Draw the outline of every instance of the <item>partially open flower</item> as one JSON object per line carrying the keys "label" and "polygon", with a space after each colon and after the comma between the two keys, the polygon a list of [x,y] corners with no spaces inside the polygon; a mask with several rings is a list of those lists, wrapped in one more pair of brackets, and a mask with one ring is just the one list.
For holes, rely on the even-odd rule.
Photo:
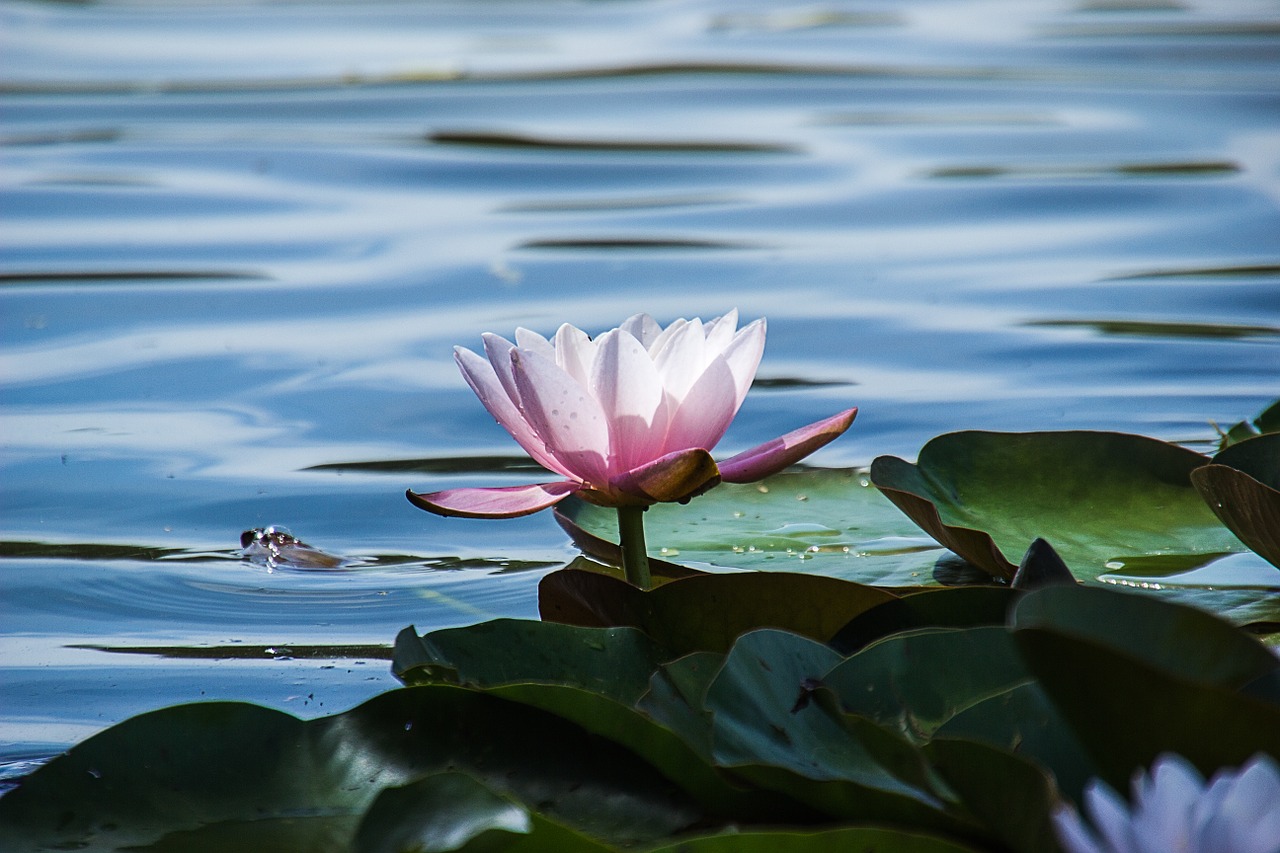
{"label": "partially open flower", "polygon": [[1128,806],[1116,792],[1096,779],[1085,788],[1084,800],[1093,825],[1092,830],[1075,810],[1065,806],[1054,814],[1055,830],[1066,853],[1280,853],[1280,768],[1272,758],[1258,754],[1237,771],[1219,771],[1207,784],[1187,759],[1172,753],[1157,757],[1149,776],[1139,771],[1132,781],[1132,806]]}
{"label": "partially open flower", "polygon": [[460,488],[427,494],[407,493],[417,507],[442,515],[503,518],[529,514],[547,508],[573,493],[603,506],[622,507],[687,500],[722,482],[751,482],[779,472],[845,432],[858,411],[850,409],[717,463],[710,455],[744,400],[762,357],[766,330],[763,318],[737,330],[736,311],[708,322],[677,320],[663,330],[649,315],[637,315],[594,339],[566,323],[551,341],[525,329],[517,329],[515,344],[491,333],[483,336],[487,360],[464,348],[455,349],[455,358],[466,380],[492,415],[537,462],[563,477],[562,481],[501,488]]}

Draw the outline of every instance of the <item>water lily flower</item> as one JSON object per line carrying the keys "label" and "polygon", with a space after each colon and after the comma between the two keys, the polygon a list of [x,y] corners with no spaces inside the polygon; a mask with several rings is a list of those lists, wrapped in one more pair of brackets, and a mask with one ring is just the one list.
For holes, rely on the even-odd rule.
{"label": "water lily flower", "polygon": [[530,514],[550,507],[572,494],[602,506],[618,507],[624,528],[632,513],[658,502],[684,502],[723,482],[739,483],[760,480],[802,459],[846,431],[858,411],[851,408],[717,463],[710,456],[743,402],[762,357],[766,328],[763,318],[738,329],[736,310],[708,322],[677,320],[664,329],[651,317],[642,313],[595,338],[565,323],[550,341],[524,328],[516,331],[516,344],[492,333],[483,336],[486,359],[465,348],[455,348],[455,358],[465,379],[492,415],[537,462],[564,479],[514,487],[453,489],[426,494],[408,492],[409,501],[421,508],[445,516],[505,518]]}
{"label": "water lily flower", "polygon": [[1054,824],[1061,845],[1067,853],[1280,853],[1280,766],[1270,757],[1259,753],[1237,771],[1221,770],[1206,784],[1195,768],[1182,756],[1165,753],[1157,758],[1148,775],[1139,770],[1132,780],[1132,808],[1109,786],[1095,779],[1086,786],[1084,800],[1095,830],[1090,828],[1075,809],[1066,805],[1054,813]]}

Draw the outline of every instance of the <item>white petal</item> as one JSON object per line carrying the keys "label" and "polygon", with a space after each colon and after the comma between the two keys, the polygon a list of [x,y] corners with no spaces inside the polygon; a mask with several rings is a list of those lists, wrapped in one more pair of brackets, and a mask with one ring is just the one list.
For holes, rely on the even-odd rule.
{"label": "white petal", "polygon": [[687,322],[682,320],[672,324],[655,345],[653,360],[662,378],[665,390],[678,403],[683,402],[689,391],[702,375],[708,360],[705,355],[706,344],[700,319]]}
{"label": "white petal", "polygon": [[469,350],[458,346],[455,350],[455,360],[468,384],[493,416],[535,461],[552,471],[565,476],[572,475],[548,453],[542,441],[525,419],[509,396],[492,364]]}
{"label": "white petal", "polygon": [[1141,849],[1163,853],[1185,849],[1195,834],[1195,810],[1203,791],[1203,779],[1192,764],[1180,756],[1172,753],[1160,755],[1153,764],[1150,774],[1135,774],[1133,785],[1133,803],[1132,832],[1142,845]]}
{"label": "white petal", "polygon": [[516,346],[535,351],[549,359],[555,362],[555,353],[554,346],[543,336],[526,328],[520,327],[515,331]]}
{"label": "white petal", "polygon": [[721,353],[733,339],[737,325],[738,317],[738,310],[734,309],[729,312],[706,323],[704,327],[704,331],[708,353]]}
{"label": "white petal", "polygon": [[641,313],[634,315],[623,322],[619,328],[632,334],[647,350],[651,350],[653,344],[661,333],[662,329],[650,315]]}
{"label": "white petal", "polygon": [[1052,815],[1055,832],[1065,853],[1109,853],[1102,846],[1076,810],[1068,807],[1063,807],[1056,810]]}
{"label": "white petal", "polygon": [[556,363],[585,387],[589,386],[591,366],[595,357],[596,346],[586,333],[569,324],[563,324],[557,332],[554,342]]}
{"label": "white petal", "polygon": [[1118,851],[1139,851],[1131,823],[1131,817],[1125,802],[1113,789],[1095,778],[1087,784],[1084,791],[1084,796],[1092,823],[1111,850]]}
{"label": "white petal", "polygon": [[592,395],[598,402],[608,423],[611,453],[609,467],[611,478],[660,457],[668,423],[665,395],[659,375],[641,342],[624,330],[612,330],[599,338],[589,386]]}
{"label": "white petal", "polygon": [[711,450],[725,433],[737,409],[734,378],[723,358],[717,357],[696,382],[682,402],[668,396],[668,405],[671,411],[671,421],[664,444],[665,452],[694,448]]}
{"label": "white petal", "polygon": [[735,412],[745,398],[756,375],[763,353],[767,328],[765,320],[761,318],[753,322],[739,331],[725,349],[723,355],[734,377],[737,401]]}
{"label": "white petal", "polygon": [[543,441],[549,454],[576,478],[592,486],[603,487],[607,484],[607,457],[609,450],[609,436],[606,418],[597,402],[582,385],[548,358],[534,350],[518,347],[511,352],[514,376],[519,391],[524,418]]}

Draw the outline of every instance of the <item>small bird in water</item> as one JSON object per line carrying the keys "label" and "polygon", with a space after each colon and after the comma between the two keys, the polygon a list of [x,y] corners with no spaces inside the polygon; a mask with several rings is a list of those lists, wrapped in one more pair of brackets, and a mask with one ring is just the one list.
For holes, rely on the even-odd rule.
{"label": "small bird in water", "polygon": [[279,567],[303,569],[324,569],[342,567],[346,562],[343,558],[324,552],[297,539],[284,527],[273,525],[244,531],[240,537],[243,558],[253,563],[264,565],[271,571]]}

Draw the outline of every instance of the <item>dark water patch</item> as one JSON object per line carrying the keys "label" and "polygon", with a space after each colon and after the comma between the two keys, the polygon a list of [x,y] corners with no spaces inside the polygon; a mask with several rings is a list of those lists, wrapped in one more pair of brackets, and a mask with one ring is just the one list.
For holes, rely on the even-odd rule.
{"label": "dark water patch", "polygon": [[1212,267],[1197,267],[1144,271],[1108,277],[1105,281],[1114,281],[1179,278],[1268,278],[1280,276],[1280,264],[1255,264],[1247,265]]}
{"label": "dark water patch", "polygon": [[782,144],[733,141],[587,139],[541,137],[519,134],[455,131],[443,131],[428,134],[427,141],[436,144],[531,149],[644,153],[798,153],[799,149],[793,146]]}
{"label": "dark water patch", "polygon": [[551,213],[600,212],[642,210],[659,210],[675,208],[736,204],[743,203],[744,199],[737,196],[708,194],[704,195],[680,195],[645,197],[639,196],[608,198],[573,198],[511,203],[499,207],[497,212],[512,213]]}
{"label": "dark water patch", "polygon": [[88,284],[156,282],[206,280],[249,281],[271,281],[272,277],[262,273],[220,270],[122,270],[96,271],[83,270],[79,271],[36,271],[0,273],[0,286],[63,284],[71,285]]}
{"label": "dark water patch", "polygon": [[1022,325],[1037,327],[1088,328],[1105,335],[1217,339],[1237,339],[1280,336],[1280,328],[1270,326],[1124,320],[1055,320],[1028,321]]}
{"label": "dark water patch", "polygon": [[757,376],[752,383],[751,389],[778,389],[853,386],[859,383],[846,380],[818,380],[799,377],[788,377],[784,376],[772,377],[761,377]]}
{"label": "dark water patch", "polygon": [[470,456],[358,461],[327,463],[306,467],[303,471],[352,471],[380,473],[422,472],[436,474],[477,474],[514,472],[544,474],[549,473],[530,458],[521,456],[479,455]]}
{"label": "dark water patch", "polygon": [[259,660],[325,659],[342,660],[366,659],[379,660],[391,660],[393,648],[389,645],[230,645],[208,646],[109,646],[89,644],[71,644],[67,648],[106,652],[117,654],[146,655],[169,659],[224,660],[230,659]]}
{"label": "dark water patch", "polygon": [[162,560],[169,561],[222,562],[238,560],[238,555],[232,552],[222,552],[192,551],[188,549],[137,545],[101,543],[57,543],[17,540],[0,541],[0,559],[66,559],[90,561],[149,561]]}
{"label": "dark water patch", "polygon": [[1121,39],[1227,37],[1259,38],[1280,35],[1280,23],[1270,20],[1242,21],[1169,20],[1155,21],[1128,20],[1124,21],[1105,21],[1052,25],[1041,31],[1048,36],[1058,38],[1098,38]]}
{"label": "dark water patch", "polygon": [[529,240],[518,244],[515,249],[585,250],[592,251],[640,250],[644,251],[659,250],[738,250],[767,248],[761,244],[686,238],[663,238],[619,237],[615,238],[550,238]]}
{"label": "dark water patch", "polygon": [[[105,128],[31,133],[21,133],[0,135],[0,146],[16,147],[23,146],[46,146],[51,145],[118,142],[123,136],[122,130]],[[1,92],[4,86],[0,86]]]}
{"label": "dark water patch", "polygon": [[1238,164],[1228,161],[1180,162],[1162,162],[1107,165],[1019,166],[977,166],[943,167],[926,172],[927,177],[945,179],[1026,178],[1034,179],[1107,177],[1112,176],[1215,176],[1237,173],[1243,170]]}

